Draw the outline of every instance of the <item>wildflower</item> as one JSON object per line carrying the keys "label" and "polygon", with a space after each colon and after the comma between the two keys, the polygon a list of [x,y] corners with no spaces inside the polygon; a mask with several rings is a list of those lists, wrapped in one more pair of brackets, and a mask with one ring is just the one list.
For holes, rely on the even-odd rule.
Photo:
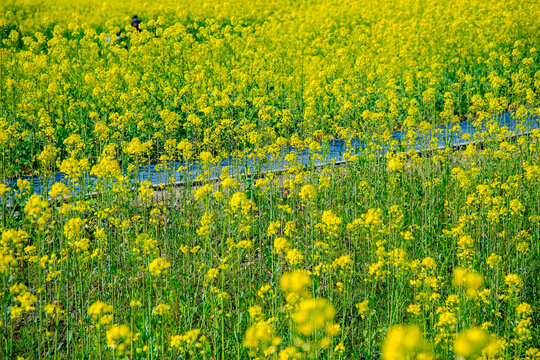
{"label": "wildflower", "polygon": [[210,235],[212,222],[213,222],[213,216],[210,212],[205,212],[205,213],[201,219],[200,226],[198,230],[197,229],[197,234],[202,237],[207,237]]}
{"label": "wildflower", "polygon": [[[455,353],[465,359],[473,358],[474,359],[479,358],[487,347],[492,346],[496,343],[496,339],[483,329],[475,327],[464,331],[459,334],[458,335],[454,342],[454,349]],[[490,352],[493,352],[493,349],[489,349]]]}
{"label": "wildflower", "polygon": [[303,256],[301,252],[297,249],[288,249],[286,252],[286,259],[288,263],[292,266],[294,266],[302,261],[304,257]]}
{"label": "wildflower", "polygon": [[62,197],[68,196],[67,195],[69,191],[68,187],[63,183],[59,182],[58,182],[54,184],[49,192],[49,196],[53,198]]}
{"label": "wildflower", "polygon": [[309,202],[313,201],[316,197],[317,193],[316,194],[316,189],[311,185],[308,184],[303,186],[299,194],[300,198],[305,202]]}
{"label": "wildflower", "polygon": [[465,235],[462,236],[458,238],[458,257],[462,262],[464,264],[469,264],[472,259],[474,255],[474,241],[471,236]]}
{"label": "wildflower", "polygon": [[236,213],[240,210],[244,215],[248,214],[251,209],[255,210],[255,205],[253,201],[248,199],[245,193],[241,192],[236,192],[231,198],[229,204],[231,208],[232,213]]}
{"label": "wildflower", "polygon": [[270,221],[270,223],[267,230],[267,236],[269,237],[277,234],[281,226],[279,221]]}
{"label": "wildflower", "polygon": [[230,177],[226,177],[222,182],[222,186],[225,188],[235,188],[239,185],[237,181]]}
{"label": "wildflower", "polygon": [[273,290],[272,290],[270,285],[265,285],[261,286],[258,292],[258,296],[262,298],[266,298],[264,297],[268,294],[273,294]]}
{"label": "wildflower", "polygon": [[247,330],[245,336],[244,342],[244,346],[250,348],[250,356],[255,356],[258,350],[267,351],[267,349],[274,350],[272,353],[276,351],[275,347],[281,343],[281,338],[274,336],[274,329],[270,326],[270,321],[258,321]]}
{"label": "wildflower", "polygon": [[131,343],[133,336],[133,334],[130,329],[127,325],[115,325],[110,329],[106,333],[107,342],[107,346],[116,350],[121,355]]}
{"label": "wildflower", "polygon": [[81,218],[77,217],[78,218],[73,218],[68,220],[68,221],[64,226],[64,234],[68,240],[71,240],[82,235],[82,230],[84,223],[84,222]]}
{"label": "wildflower", "polygon": [[4,184],[0,184],[0,196],[3,196],[4,195],[12,189]]}
{"label": "wildflower", "polygon": [[412,314],[416,316],[420,315],[421,313],[421,309],[420,305],[416,304],[412,304],[408,306],[406,310],[407,312]]}
{"label": "wildflower", "polygon": [[332,327],[335,313],[333,306],[329,303],[327,299],[321,298],[319,299],[305,299],[300,302],[296,311],[293,315],[293,319],[296,324],[298,331],[302,334],[308,336],[316,331],[325,327],[326,331],[331,335],[335,335],[334,330]]}
{"label": "wildflower", "polygon": [[473,271],[457,267],[459,268],[454,269],[454,284],[459,287],[465,287],[469,297],[474,297],[478,289],[480,289],[483,284],[483,276]]}
{"label": "wildflower", "polygon": [[37,301],[37,297],[33,294],[28,291],[24,291],[23,293],[15,297],[15,301],[19,302],[20,304],[19,306],[23,309],[21,310],[28,311],[35,310],[35,307],[32,305]]}
{"label": "wildflower", "polygon": [[288,249],[290,245],[288,241],[284,238],[283,237],[279,237],[274,240],[274,252],[277,254],[281,254],[288,250]]}
{"label": "wildflower", "polygon": [[373,208],[369,209],[367,213],[362,215],[363,223],[364,221],[364,226],[369,228],[372,230],[377,227],[379,227],[383,224],[382,219],[382,210],[380,209],[371,209]]}
{"label": "wildflower", "polygon": [[517,335],[517,340],[523,343],[527,341],[532,340],[532,333],[531,329],[532,325],[532,317],[531,319],[532,312],[532,308],[529,304],[524,302],[520,304],[516,307],[516,311],[518,319],[519,319],[517,324],[514,329],[514,330]]}
{"label": "wildflower", "polygon": [[418,326],[412,325],[406,326],[398,325],[391,328],[388,333],[382,347],[382,356],[383,360],[402,360],[415,359],[432,359],[431,348],[422,335]]}
{"label": "wildflower", "polygon": [[488,266],[493,269],[497,267],[498,265],[502,263],[502,257],[499,255],[493,253],[488,257],[487,262],[486,260]]}
{"label": "wildflower", "polygon": [[212,154],[208,151],[204,151],[200,153],[200,158],[202,163],[206,165],[212,164],[214,161],[215,160]]}
{"label": "wildflower", "polygon": [[73,158],[63,159],[59,166],[59,170],[65,174],[67,178],[69,178],[72,182],[76,183],[82,176],[84,172],[88,170],[90,165],[88,159],[84,159],[78,160]]}
{"label": "wildflower", "polygon": [[48,201],[42,199],[40,195],[33,194],[30,198],[25,205],[24,210],[28,217],[33,220],[37,220],[41,224],[45,223],[50,216],[50,212],[48,211],[49,203]]}
{"label": "wildflower", "polygon": [[16,265],[17,267],[17,261],[13,255],[9,254],[4,254],[0,252],[0,274],[9,274],[12,268],[13,269]]}
{"label": "wildflower", "polygon": [[137,252],[141,252],[145,255],[156,255],[157,253],[157,241],[151,238],[148,234],[143,233],[139,234],[135,240],[135,244],[138,246],[135,248]]}
{"label": "wildflower", "polygon": [[251,306],[248,310],[249,313],[251,318],[255,321],[257,322],[258,321],[263,320],[263,318],[264,314],[261,306],[257,305],[253,306]]}
{"label": "wildflower", "polygon": [[516,274],[507,274],[505,278],[505,284],[506,284],[508,288],[507,290],[509,294],[513,294],[518,293],[521,289],[522,285],[522,281],[520,277]]}
{"label": "wildflower", "polygon": [[171,306],[166,304],[159,304],[153,309],[152,314],[155,315],[159,315],[159,316],[167,314],[171,309]]}
{"label": "wildflower", "polygon": [[202,186],[195,190],[194,194],[195,200],[198,200],[206,198],[212,191],[212,189],[213,189],[211,184],[207,184],[203,186]]}
{"label": "wildflower", "polygon": [[352,260],[350,255],[343,255],[333,261],[332,266],[337,269],[345,270],[349,270],[355,262]]}
{"label": "wildflower", "polygon": [[286,347],[279,352],[278,357],[279,360],[297,360],[302,358],[301,354],[296,347]]}
{"label": "wildflower", "polygon": [[394,155],[395,154],[388,153],[387,157],[388,159],[388,167],[390,171],[395,172],[400,172],[403,170],[404,166],[403,160],[405,156],[405,154],[400,152]]}
{"label": "wildflower", "polygon": [[332,210],[324,210],[322,216],[322,223],[316,225],[328,233],[328,235],[335,236],[336,237],[342,223],[342,219],[333,213]]}
{"label": "wildflower", "polygon": [[113,315],[111,314],[113,310],[113,306],[105,303],[99,300],[95,301],[88,309],[88,314],[91,315],[93,322],[99,322],[98,325],[104,325],[110,323],[113,319]]}
{"label": "wildflower", "polygon": [[18,180],[17,178],[17,188],[22,192],[28,192],[31,190],[32,186],[32,185],[28,180],[19,178]]}
{"label": "wildflower", "polygon": [[211,280],[215,279],[218,275],[219,274],[219,270],[215,268],[211,268],[213,269],[209,269],[206,275],[207,280]]}
{"label": "wildflower", "polygon": [[362,317],[360,318],[364,319],[366,314],[370,309],[369,308],[369,300],[365,300],[362,302],[358,303],[355,305],[358,311],[358,314]]}
{"label": "wildflower", "polygon": [[56,308],[56,305],[52,304],[47,304],[46,306],[45,304],[44,310],[47,315],[49,315],[53,314]]}
{"label": "wildflower", "polygon": [[206,340],[206,336],[200,336],[202,330],[198,329],[193,329],[188,331],[182,335],[175,335],[171,337],[170,342],[171,347],[175,348],[182,352],[188,352],[192,350],[192,348],[202,348],[202,343]]}
{"label": "wildflower", "polygon": [[118,163],[111,155],[106,155],[101,158],[98,164],[93,166],[90,172],[91,175],[95,175],[98,179],[102,179],[111,178],[115,179],[118,181],[122,181],[124,178],[122,171],[121,171]]}
{"label": "wildflower", "polygon": [[170,268],[171,265],[165,258],[161,257],[155,259],[150,263],[148,267],[148,271],[153,275],[160,275],[166,273],[167,269]]}
{"label": "wildflower", "polygon": [[341,354],[345,351],[345,347],[343,343],[341,342],[340,342],[335,346],[334,351],[340,354]]}
{"label": "wildflower", "polygon": [[152,187],[152,183],[148,181],[144,181],[143,183],[142,181],[138,190],[139,192],[139,196],[142,202],[146,202],[153,198],[154,190]]}
{"label": "wildflower", "polygon": [[312,282],[310,278],[305,271],[298,270],[293,272],[284,274],[280,280],[280,285],[284,293],[287,295],[292,293],[302,297],[306,297],[309,296],[309,288]]}
{"label": "wildflower", "polygon": [[53,169],[56,158],[60,150],[51,145],[46,145],[43,150],[37,157],[37,158],[40,162],[42,167],[45,172],[49,172]]}

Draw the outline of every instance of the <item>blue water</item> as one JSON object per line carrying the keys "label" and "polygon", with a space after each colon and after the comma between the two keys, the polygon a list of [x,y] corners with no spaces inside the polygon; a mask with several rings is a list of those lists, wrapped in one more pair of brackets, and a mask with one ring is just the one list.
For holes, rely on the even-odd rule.
{"label": "blue water", "polygon": [[[195,180],[201,175],[207,180],[219,178],[224,168],[228,166],[228,171],[231,176],[256,172],[272,172],[286,169],[290,165],[285,159],[286,155],[294,152],[297,156],[297,162],[301,165],[323,166],[325,164],[341,163],[345,161],[344,154],[348,151],[350,155],[360,154],[371,141],[365,139],[355,138],[348,140],[331,140],[324,151],[313,152],[306,149],[297,149],[290,147],[272,159],[264,159],[252,158],[240,159],[226,158],[205,172],[199,162],[193,161],[187,164],[176,162],[167,164],[168,171],[159,171],[155,169],[158,164],[143,165],[130,176],[133,182],[149,181],[155,186],[162,184],[179,183],[191,180]],[[419,152],[450,146],[460,146],[489,139],[492,133],[488,130],[492,127],[499,128],[506,127],[508,136],[514,136],[528,133],[534,129],[539,129],[538,115],[528,115],[523,119],[517,120],[514,112],[507,112],[483,121],[475,127],[474,120],[469,120],[454,124],[436,126],[421,134],[409,133],[405,131],[397,131],[390,134],[390,143],[379,147],[378,154],[383,157],[387,152],[396,150],[407,151],[412,147]],[[34,194],[47,193],[55,182],[70,183],[63,173],[57,172],[47,179],[37,176],[21,177],[33,183]],[[95,191],[95,183],[96,177],[87,175],[76,189],[90,193]],[[11,179],[6,185],[16,189],[17,179]],[[187,169],[181,172],[176,170],[182,165]],[[415,144],[411,147],[404,144]]]}

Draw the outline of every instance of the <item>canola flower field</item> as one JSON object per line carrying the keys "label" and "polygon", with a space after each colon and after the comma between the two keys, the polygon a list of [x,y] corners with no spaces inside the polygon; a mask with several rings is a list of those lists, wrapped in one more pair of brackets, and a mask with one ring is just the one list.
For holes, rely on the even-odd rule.
{"label": "canola flower field", "polygon": [[[10,359],[540,359],[540,129],[515,138],[489,118],[511,110],[524,132],[527,119],[540,115],[540,4],[536,1],[423,0],[351,1],[320,0],[163,1],[159,3],[74,1],[4,0],[0,5],[0,357]],[[221,172],[220,182],[205,181],[224,157],[277,159],[288,146],[315,153],[306,166],[294,152],[286,154],[286,173],[232,177],[234,166]],[[158,190],[134,178],[138,168],[154,162],[167,175],[176,162],[201,162],[204,174],[178,189],[165,182]],[[479,142],[462,148],[437,149],[430,130],[437,124],[456,124],[465,118],[487,123],[486,128],[469,136]],[[362,153],[345,152],[346,165],[315,168],[316,152],[328,150],[329,140],[359,138],[367,144]],[[27,179],[7,187],[9,179],[38,174],[46,183],[58,170],[66,174],[70,182],[54,184],[37,196]],[[97,195],[91,198],[76,189],[88,174],[97,177]],[[409,150],[420,137],[430,152],[426,157]],[[391,132],[398,129],[408,132],[402,142],[392,140]],[[141,21],[138,30],[130,24],[134,13]]]}

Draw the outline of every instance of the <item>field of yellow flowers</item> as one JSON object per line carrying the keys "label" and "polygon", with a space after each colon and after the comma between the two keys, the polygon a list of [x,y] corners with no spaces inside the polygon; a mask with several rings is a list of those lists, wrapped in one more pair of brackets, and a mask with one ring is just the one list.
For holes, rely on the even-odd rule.
{"label": "field of yellow flowers", "polygon": [[[157,2],[72,0],[3,0],[0,7],[0,357],[4,359],[482,359],[540,359],[540,129],[521,137],[508,137],[508,129],[488,120],[493,116],[511,110],[519,123],[540,113],[540,6],[537,0],[376,0],[370,1],[314,0],[163,1]],[[480,141],[461,148],[436,148],[432,127],[474,118],[488,126],[468,137]],[[175,170],[186,171],[191,161],[201,162],[204,171],[196,181],[187,178],[182,187],[136,182],[137,168],[154,162],[165,174]],[[328,150],[329,140],[357,138],[367,143],[363,153],[345,152],[346,165],[316,168],[315,161]],[[275,159],[291,146],[297,150],[286,155],[288,165],[283,174],[238,174],[237,170],[248,159]],[[38,195],[24,175],[37,175],[47,183],[60,170],[70,181],[53,183]],[[219,181],[205,181],[222,159],[238,159],[222,172]],[[89,173],[97,179],[95,196],[87,196],[83,185]],[[420,136],[430,156],[407,151]],[[391,132],[400,128],[408,133],[401,142],[391,140]],[[303,150],[313,151],[308,164],[298,161]],[[140,32],[130,24],[135,13],[141,19]]]}

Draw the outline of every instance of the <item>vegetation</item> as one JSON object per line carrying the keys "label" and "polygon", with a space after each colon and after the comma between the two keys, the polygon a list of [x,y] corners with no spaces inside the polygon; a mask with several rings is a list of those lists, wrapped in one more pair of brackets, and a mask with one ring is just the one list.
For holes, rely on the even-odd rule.
{"label": "vegetation", "polygon": [[[540,359],[540,290],[540,130],[515,138],[489,117],[511,109],[522,129],[529,116],[540,115],[539,14],[537,1],[299,1],[171,2],[138,4],[130,0],[96,7],[88,0],[46,2],[30,0],[0,3],[0,141],[2,181],[31,172],[46,181],[59,169],[70,179],[35,195],[31,183],[20,178],[15,186],[0,185],[0,353],[3,358],[46,359],[88,358],[301,359],[479,359]],[[348,149],[346,165],[315,168],[316,153],[305,167],[294,152],[285,157],[290,164],[283,175],[232,176],[246,157],[279,158],[286,147],[327,151],[329,139],[361,137],[368,147],[359,155]],[[191,160],[198,160],[205,170],[196,183],[188,179],[180,189],[164,183],[158,190],[135,178],[137,167],[154,161],[165,175]],[[437,149],[430,132],[434,124],[454,123],[468,117],[488,125],[470,137],[482,143],[459,149]],[[90,198],[76,189],[88,173],[97,177],[98,194]],[[223,157],[239,159],[224,171],[219,182],[205,181]],[[418,137],[432,151],[429,157],[406,151]],[[408,134],[401,143],[391,140],[391,130],[404,129]],[[140,32],[129,25],[134,12],[141,18]],[[382,146],[391,149],[385,157],[378,155]]]}

